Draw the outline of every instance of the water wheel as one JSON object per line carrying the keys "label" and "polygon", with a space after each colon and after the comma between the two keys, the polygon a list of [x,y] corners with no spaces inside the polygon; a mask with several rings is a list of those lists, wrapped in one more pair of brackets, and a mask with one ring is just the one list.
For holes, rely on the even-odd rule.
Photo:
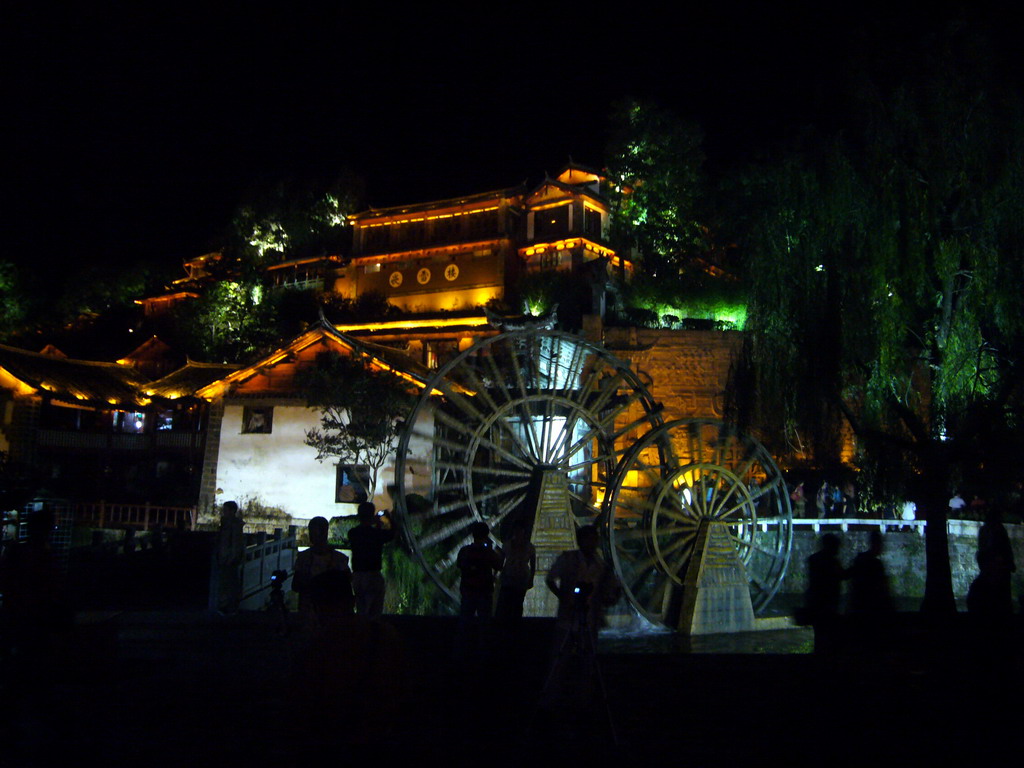
{"label": "water wheel", "polygon": [[678,610],[680,591],[702,521],[723,521],[742,561],[750,584],[754,612],[762,612],[779,588],[788,566],[792,537],[792,515],[788,494],[781,472],[766,449],[757,440],[716,420],[677,420],[657,427],[636,443],[623,458],[608,498],[606,549],[629,601],[651,621],[673,625],[672,612]]}
{"label": "water wheel", "polygon": [[[541,573],[558,552],[575,546],[575,526],[597,520],[624,453],[638,438],[660,424],[660,407],[628,364],[598,345],[569,334],[556,331],[523,330],[503,333],[477,342],[439,369],[425,387],[410,416],[397,447],[395,501],[407,543],[434,582],[453,600],[457,600],[455,559],[460,548],[471,540],[468,527],[476,520],[487,522],[499,543],[513,521],[523,521],[532,529]],[[542,600],[547,591],[535,588],[531,594]]]}

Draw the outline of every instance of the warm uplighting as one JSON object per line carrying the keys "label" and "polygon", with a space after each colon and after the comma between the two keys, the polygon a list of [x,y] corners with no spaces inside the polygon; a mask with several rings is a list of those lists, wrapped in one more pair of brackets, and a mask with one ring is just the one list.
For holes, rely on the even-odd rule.
{"label": "warm uplighting", "polygon": [[378,222],[370,224],[357,224],[357,226],[372,227],[389,226],[420,222],[466,215],[470,215],[498,210],[498,205],[464,211],[457,211],[446,214],[439,214],[416,216],[406,218],[388,217]]}
{"label": "warm uplighting", "polygon": [[483,326],[489,324],[487,318],[483,316],[473,316],[461,318],[445,318],[414,320],[404,320],[369,323],[336,325],[337,330],[342,332],[365,331],[407,330],[429,328],[441,328],[465,326]]}
{"label": "warm uplighting", "polygon": [[607,256],[617,266],[621,261],[612,249],[597,244],[585,238],[575,238],[556,241],[549,243],[535,245],[520,250],[521,255],[530,256],[542,254],[549,250],[561,250],[581,246],[586,250],[598,256]]}
{"label": "warm uplighting", "polygon": [[18,378],[3,368],[0,368],[0,386],[6,389],[10,389],[15,395],[26,396],[36,394],[37,389]]}
{"label": "warm uplighting", "polygon": [[478,251],[483,247],[494,248],[500,245],[501,239],[488,238],[489,239],[466,242],[445,246],[434,246],[410,250],[398,251],[353,258],[351,262],[352,266],[364,266],[401,261],[407,261],[422,258],[467,255],[479,255]]}

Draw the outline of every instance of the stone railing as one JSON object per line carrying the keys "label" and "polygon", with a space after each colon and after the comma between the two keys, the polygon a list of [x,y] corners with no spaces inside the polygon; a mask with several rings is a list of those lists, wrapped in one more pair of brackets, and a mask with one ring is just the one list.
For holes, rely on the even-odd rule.
{"label": "stone railing", "polygon": [[[272,537],[263,532],[248,536],[241,576],[242,586],[240,608],[250,610],[261,608],[265,603],[271,587],[271,575],[276,571],[284,571],[289,579],[294,569],[297,543],[296,526],[289,526],[287,533],[277,528]],[[219,606],[220,574],[217,545],[214,545],[211,555],[211,573],[208,605],[212,611]]]}

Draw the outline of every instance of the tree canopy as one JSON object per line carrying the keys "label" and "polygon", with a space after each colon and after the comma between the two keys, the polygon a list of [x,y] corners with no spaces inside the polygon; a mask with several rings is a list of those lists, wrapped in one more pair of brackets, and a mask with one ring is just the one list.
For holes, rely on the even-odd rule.
{"label": "tree canopy", "polygon": [[745,292],[736,274],[734,250],[720,245],[710,224],[713,207],[704,167],[701,128],[651,102],[627,101],[619,105],[612,115],[612,132],[606,151],[611,209],[611,241],[618,251],[635,260],[637,270],[630,285],[622,287],[619,311],[627,322],[665,323],[667,318],[726,321],[731,327],[742,327],[745,314]]}
{"label": "tree canopy", "polygon": [[317,450],[316,460],[321,462],[332,458],[343,464],[364,465],[370,467],[370,479],[366,494],[372,497],[376,487],[378,472],[390,456],[402,427],[402,421],[411,410],[413,401],[406,384],[394,374],[372,368],[367,358],[356,355],[344,356],[334,353],[325,353],[317,357],[317,364],[300,378],[299,388],[309,407],[320,410],[320,427],[307,431],[305,443]]}
{"label": "tree canopy", "polygon": [[843,422],[856,434],[860,453],[856,463],[868,470],[876,490],[892,498],[913,498],[937,525],[928,525],[929,582],[927,604],[948,609],[952,605],[945,537],[946,501],[955,484],[972,482],[991,493],[1022,478],[1004,459],[1007,443],[1020,437],[1024,324],[1019,306],[1024,260],[1024,135],[1020,103],[942,57],[921,60],[919,69],[887,91],[862,82],[858,95],[859,126],[831,137],[810,135],[784,155],[748,171],[737,184],[737,230],[744,253],[749,291],[747,401],[739,411],[771,433],[810,444],[818,461],[839,458]]}

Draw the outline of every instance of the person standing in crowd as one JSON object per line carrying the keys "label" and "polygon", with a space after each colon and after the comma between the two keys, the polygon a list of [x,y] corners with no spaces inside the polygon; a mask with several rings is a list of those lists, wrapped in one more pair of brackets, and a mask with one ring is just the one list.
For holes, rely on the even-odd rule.
{"label": "person standing in crowd", "polygon": [[883,550],[883,538],[881,532],[876,529],[871,531],[868,549],[857,554],[849,571],[850,585],[850,597],[849,612],[867,620],[876,621],[890,614],[893,608],[888,578],[881,557]]}
{"label": "person standing in crowd", "polygon": [[805,598],[805,620],[813,626],[815,633],[815,652],[834,650],[837,639],[839,620],[839,607],[842,581],[848,577],[848,572],[841,564],[838,556],[841,548],[841,539],[836,534],[828,533],[822,536],[820,550],[807,559],[808,585]]}
{"label": "person standing in crowd", "polygon": [[312,605],[308,595],[309,586],[313,578],[328,571],[349,571],[349,560],[347,556],[328,544],[329,524],[326,518],[319,516],[310,520],[307,527],[310,543],[310,547],[297,555],[292,586],[292,590],[299,594],[299,613],[305,616],[311,615]]}
{"label": "person standing in crowd", "polygon": [[383,546],[394,539],[396,532],[389,516],[385,512],[378,518],[374,502],[366,501],[360,503],[357,509],[358,525],[348,532],[348,540],[351,553],[352,585],[355,596],[356,611],[360,615],[370,618],[379,617],[383,612],[386,587],[382,572]]}
{"label": "person standing in crowd", "polygon": [[578,549],[563,552],[554,562],[545,580],[546,586],[559,600],[556,628],[556,645],[561,645],[561,640],[568,636],[576,624],[583,622],[591,640],[595,640],[603,620],[604,608],[615,600],[616,592],[613,576],[598,552],[599,536],[596,526],[589,525],[580,529],[577,535]]}
{"label": "person standing in crowd", "polygon": [[477,521],[470,526],[473,542],[461,548],[457,556],[456,564],[461,573],[460,589],[461,599],[460,615],[465,619],[477,617],[486,618],[491,617],[495,573],[501,569],[504,561],[504,552],[499,548],[494,548],[489,537],[489,527],[483,521]]}
{"label": "person standing in crowd", "polygon": [[1016,564],[1008,533],[1002,522],[1002,515],[997,507],[991,505],[985,509],[985,522],[979,529],[976,559],[979,567],[979,574],[970,586],[967,598],[968,611],[978,617],[999,620],[1008,618],[1012,613],[1011,575],[1016,571]]}
{"label": "person standing in crowd", "polygon": [[222,505],[217,554],[219,574],[218,610],[223,614],[233,614],[237,612],[242,595],[242,569],[244,562],[245,551],[244,524],[238,514],[238,504],[234,501],[227,501]]}
{"label": "person standing in crowd", "polygon": [[514,622],[522,618],[524,601],[527,591],[532,587],[536,570],[536,551],[529,539],[528,525],[520,521],[514,525],[505,547],[505,559],[499,579],[499,588],[496,612],[497,619],[508,622]]}

